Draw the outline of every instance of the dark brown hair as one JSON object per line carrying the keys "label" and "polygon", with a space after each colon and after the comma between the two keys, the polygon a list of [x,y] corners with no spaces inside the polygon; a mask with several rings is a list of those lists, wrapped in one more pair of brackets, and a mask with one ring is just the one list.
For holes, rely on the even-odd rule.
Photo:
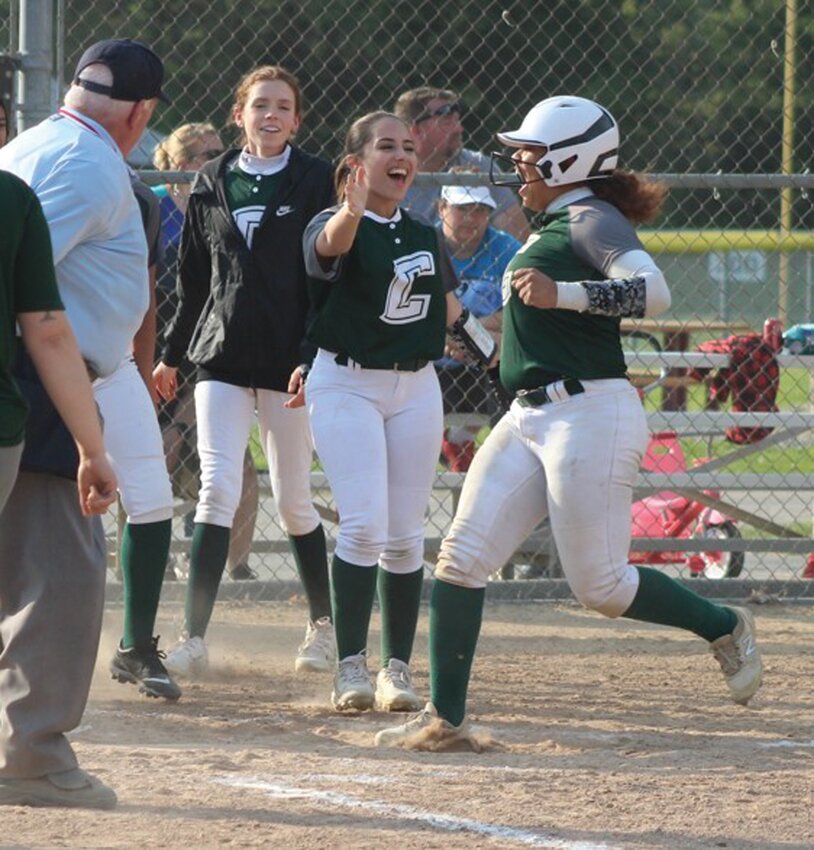
{"label": "dark brown hair", "polygon": [[348,156],[360,156],[364,148],[373,138],[373,131],[376,124],[385,119],[393,119],[401,122],[409,130],[409,125],[400,117],[392,113],[380,110],[366,114],[353,122],[346,135],[344,150],[334,175],[334,183],[338,200],[342,204],[345,196],[345,183],[351,168],[348,162]]}
{"label": "dark brown hair", "polygon": [[637,224],[646,224],[651,222],[658,216],[667,194],[667,188],[663,184],[648,180],[634,172],[617,169],[609,177],[591,181],[587,184],[594,192],[596,196],[614,205],[630,221]]}

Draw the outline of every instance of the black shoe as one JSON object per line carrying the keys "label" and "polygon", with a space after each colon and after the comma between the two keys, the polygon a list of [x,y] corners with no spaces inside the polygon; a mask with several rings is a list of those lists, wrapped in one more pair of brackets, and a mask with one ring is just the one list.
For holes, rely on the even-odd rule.
{"label": "black shoe", "polygon": [[120,644],[110,664],[111,676],[120,682],[138,684],[140,692],[150,697],[162,698],[172,701],[178,700],[182,692],[176,683],[172,680],[162,662],[166,654],[158,649],[158,637],[153,637],[145,644],[125,649]]}
{"label": "black shoe", "polygon": [[229,573],[231,579],[237,581],[256,580],[258,577],[257,573],[249,567],[246,563],[243,562],[236,565]]}

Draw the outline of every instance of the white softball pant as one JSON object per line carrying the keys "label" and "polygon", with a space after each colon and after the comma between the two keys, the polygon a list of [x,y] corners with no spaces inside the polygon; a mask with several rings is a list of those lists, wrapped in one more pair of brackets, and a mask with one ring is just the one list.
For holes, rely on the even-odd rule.
{"label": "white softball pant", "polygon": [[291,397],[287,393],[262,389],[252,389],[212,380],[197,382],[195,389],[195,404],[197,424],[197,446],[200,463],[201,486],[194,521],[231,528],[241,495],[244,454],[256,413],[259,424],[261,444],[268,462],[271,488],[283,530],[293,536],[308,534],[321,523],[312,503],[310,481],[313,447],[305,408],[286,409],[283,403]]}
{"label": "white softball pant", "polygon": [[164,453],[163,442],[154,405],[144,382],[133,360],[129,357],[109,376],[95,380],[92,386],[104,423],[104,439],[106,448],[118,480],[121,502],[131,524],[145,524],[171,519],[173,514],[173,496]]}
{"label": "white softball pant", "polygon": [[537,407],[522,407],[515,401],[476,455],[465,480],[457,513],[441,548],[436,576],[452,583],[475,588],[484,588],[490,575],[500,568],[539,522],[548,515],[566,579],[579,602],[610,617],[620,616],[630,606],[638,586],[638,573],[627,561],[630,543],[632,492],[648,437],[644,412],[635,389],[624,379],[584,381],[585,392]]}
{"label": "white softball pant", "polygon": [[432,363],[417,372],[363,369],[351,361],[346,367],[335,364],[334,355],[320,349],[307,380],[306,397],[317,452],[331,486],[340,521],[335,553],[346,562],[361,566],[379,565],[388,572],[406,574],[420,569],[423,563],[424,522],[439,454],[443,427],[441,392]]}

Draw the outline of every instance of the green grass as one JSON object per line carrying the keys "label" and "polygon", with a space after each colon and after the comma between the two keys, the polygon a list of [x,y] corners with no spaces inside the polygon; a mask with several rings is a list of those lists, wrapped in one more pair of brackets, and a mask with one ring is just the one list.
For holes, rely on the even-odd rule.
{"label": "green grass", "polygon": [[258,427],[255,425],[252,429],[249,442],[249,446],[257,471],[268,471],[268,465],[260,443]]}
{"label": "green grass", "polygon": [[[801,445],[798,441],[792,440],[785,444],[756,451],[749,456],[726,467],[728,473],[814,473],[814,449]],[[780,411],[796,411],[807,412],[812,409],[811,398],[811,373],[805,369],[787,369],[782,372],[778,400]],[[711,440],[705,437],[683,437],[680,442],[689,466],[698,459],[724,456],[739,447],[718,436]],[[705,407],[706,387],[699,384],[687,390],[687,411],[701,411]],[[268,466],[259,441],[256,425],[250,436],[250,449],[258,470],[266,471]],[[662,390],[658,389],[650,393],[645,402],[646,410],[657,411],[661,403]],[[486,426],[479,432],[477,440],[480,445],[491,430]],[[322,469],[316,461],[313,469]]]}
{"label": "green grass", "polygon": [[[726,467],[726,471],[732,473],[814,473],[814,451],[797,440],[792,440],[781,445],[769,447],[765,450],[757,450],[752,454]],[[786,412],[808,412],[811,408],[811,375],[807,369],[789,369],[782,372],[777,401],[779,409]],[[739,447],[720,436],[711,439],[707,437],[683,437],[680,442],[689,466],[697,459],[722,457]],[[687,411],[700,411],[705,408],[706,386],[698,385],[687,389]],[[655,390],[647,399],[645,405],[648,411],[657,411],[661,402],[661,391]]]}

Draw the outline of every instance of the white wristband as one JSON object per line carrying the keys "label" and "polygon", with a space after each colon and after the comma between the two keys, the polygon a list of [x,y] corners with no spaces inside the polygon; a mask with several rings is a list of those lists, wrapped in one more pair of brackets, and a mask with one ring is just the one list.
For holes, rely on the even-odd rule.
{"label": "white wristband", "polygon": [[586,291],[580,282],[556,282],[557,290],[557,308],[582,312],[588,308],[588,296]]}

